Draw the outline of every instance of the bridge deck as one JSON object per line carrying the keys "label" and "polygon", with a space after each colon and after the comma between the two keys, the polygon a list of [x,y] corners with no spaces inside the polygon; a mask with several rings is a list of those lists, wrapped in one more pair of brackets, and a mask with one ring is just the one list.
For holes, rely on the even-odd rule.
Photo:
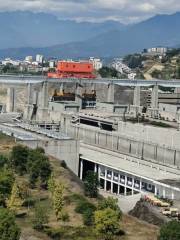
{"label": "bridge deck", "polygon": [[123,86],[128,86],[133,87],[137,86],[148,87],[156,85],[166,87],[176,87],[174,88],[180,87],[180,79],[178,80],[156,80],[158,79],[150,80],[144,80],[138,79],[134,80],[124,79],[112,79],[108,78],[96,79],[78,79],[72,78],[52,79],[48,78],[45,76],[35,76],[15,75],[0,75],[0,83],[3,84],[16,84],[20,85],[31,84],[40,84],[44,82],[55,83],[69,83],[90,84],[113,84]]}

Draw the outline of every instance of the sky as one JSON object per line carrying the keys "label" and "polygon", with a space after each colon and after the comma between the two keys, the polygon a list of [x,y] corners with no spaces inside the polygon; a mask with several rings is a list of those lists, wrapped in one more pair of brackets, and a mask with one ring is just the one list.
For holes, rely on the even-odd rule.
{"label": "sky", "polygon": [[157,14],[170,14],[175,12],[180,11],[180,0],[130,0],[0,0],[0,11],[6,11],[27,10],[37,12],[47,12],[52,13],[56,15],[61,19],[74,19],[78,21],[84,21],[99,22],[107,20],[116,20],[126,24],[131,23],[138,22],[142,20],[146,19]]}

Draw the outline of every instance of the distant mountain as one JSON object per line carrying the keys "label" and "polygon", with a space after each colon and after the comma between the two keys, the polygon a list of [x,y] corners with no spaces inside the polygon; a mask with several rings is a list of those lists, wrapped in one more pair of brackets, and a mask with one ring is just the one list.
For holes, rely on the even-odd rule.
{"label": "distant mountain", "polygon": [[[120,26],[120,28],[110,26],[108,32],[104,31],[103,33],[99,31],[99,34],[93,37],[89,37],[88,40],[77,40],[70,43],[66,43],[55,45],[51,47],[41,48],[32,48],[10,49],[0,51],[0,57],[5,57],[9,56],[16,57],[23,57],[30,54],[42,53],[48,57],[52,56],[62,58],[67,58],[71,57],[73,58],[94,56],[107,57],[120,56],[131,53],[142,51],[142,49],[155,46],[177,46],[180,42],[180,33],[179,29],[180,23],[180,12],[172,15],[158,15],[140,23],[133,25],[125,27]],[[108,28],[104,28],[104,30]]]}
{"label": "distant mountain", "polygon": [[0,37],[0,49],[8,48],[31,47],[36,47],[49,46],[71,42],[78,41],[87,40],[87,39],[106,32],[113,29],[120,29],[124,28],[124,25],[118,22],[114,21],[108,21],[101,23],[93,23],[85,22],[79,23],[75,21],[65,20],[60,20],[55,16],[51,14],[41,13],[34,13],[26,11],[18,11],[14,12],[0,12],[0,30],[1,28]]}

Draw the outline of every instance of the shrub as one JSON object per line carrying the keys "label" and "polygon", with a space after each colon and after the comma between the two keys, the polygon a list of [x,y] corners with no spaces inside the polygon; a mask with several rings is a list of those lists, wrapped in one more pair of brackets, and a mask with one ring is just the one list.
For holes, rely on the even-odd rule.
{"label": "shrub", "polygon": [[160,232],[158,239],[159,240],[179,240],[180,238],[180,223],[176,221],[173,221],[169,222],[161,227]]}
{"label": "shrub", "polygon": [[109,208],[117,212],[119,219],[122,217],[122,213],[118,205],[118,199],[116,199],[112,197],[107,197],[109,198],[106,198],[99,202],[98,207],[99,210],[103,210],[107,208]]}
{"label": "shrub", "polygon": [[65,161],[63,160],[61,163],[61,167],[65,168],[66,169],[67,169],[67,165]]}
{"label": "shrub", "polygon": [[36,202],[35,208],[34,217],[32,221],[33,225],[33,228],[38,230],[42,230],[44,225],[44,224],[48,223],[48,219],[49,217],[47,211],[47,207],[43,205],[39,202],[37,204]]}
{"label": "shrub", "polygon": [[7,209],[0,209],[0,239],[3,240],[19,240],[20,238],[20,230],[15,221],[15,216]]}
{"label": "shrub", "polygon": [[62,212],[61,215],[61,220],[64,222],[69,222],[70,218],[68,213],[66,212]]}
{"label": "shrub", "polygon": [[4,166],[9,164],[9,161],[7,157],[1,154],[0,155],[0,168],[3,168]]}
{"label": "shrub", "polygon": [[83,214],[89,209],[93,211],[97,210],[96,209],[95,205],[91,203],[86,200],[86,202],[84,199],[83,201],[79,201],[75,209],[76,212],[82,214]]}
{"label": "shrub", "polygon": [[112,236],[118,235],[120,234],[119,217],[116,211],[113,210],[109,208],[107,208],[103,210],[99,210],[95,212],[95,229],[97,233],[97,234],[101,235],[105,238],[103,239],[111,239],[114,237]]}
{"label": "shrub", "polygon": [[94,210],[93,210],[90,208],[88,208],[83,214],[83,221],[84,225],[89,226],[93,225],[94,221]]}

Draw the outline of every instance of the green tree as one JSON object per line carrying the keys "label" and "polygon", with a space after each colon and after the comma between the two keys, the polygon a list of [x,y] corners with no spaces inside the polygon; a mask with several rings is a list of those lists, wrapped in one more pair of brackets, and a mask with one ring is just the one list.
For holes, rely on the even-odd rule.
{"label": "green tree", "polygon": [[95,197],[97,197],[98,193],[98,190],[99,182],[97,173],[95,173],[92,171],[88,171],[84,181],[85,193],[88,196],[92,198]]}
{"label": "green tree", "polygon": [[43,204],[39,202],[37,203],[36,203],[34,211],[34,216],[32,221],[33,225],[33,228],[38,230],[42,230],[44,225],[48,223],[49,216],[47,210],[47,206],[43,205]]}
{"label": "green tree", "polygon": [[30,175],[30,183],[31,183],[33,187],[39,178],[41,182],[41,183],[46,185],[51,174],[51,166],[48,157],[43,154],[38,150],[31,150],[28,157],[28,167],[27,167],[29,175]]}
{"label": "green tree", "polygon": [[180,223],[176,221],[173,221],[169,222],[161,227],[160,232],[158,239],[159,240],[179,240],[180,238]]}
{"label": "green tree", "polygon": [[106,78],[110,77],[111,78],[118,78],[119,77],[119,73],[118,72],[115,68],[112,68],[105,66],[103,67],[98,71],[101,76],[101,77]]}
{"label": "green tree", "polygon": [[0,168],[5,167],[3,166],[8,165],[9,162],[7,157],[1,154],[0,155]]}
{"label": "green tree", "polygon": [[11,163],[14,170],[15,168],[15,170],[18,174],[22,175],[27,172],[27,162],[28,158],[29,150],[27,147],[20,145],[16,145],[18,146],[14,146],[11,153]]}
{"label": "green tree", "polygon": [[16,223],[15,222],[15,218],[13,214],[7,209],[2,209],[4,208],[0,209],[0,239],[3,240],[19,240],[20,238],[20,230]]}
{"label": "green tree", "polygon": [[14,176],[12,172],[13,171],[11,171],[7,169],[1,169],[0,172],[0,205],[5,205],[5,201],[9,196],[11,193],[12,188],[14,181]]}
{"label": "green tree", "polygon": [[122,213],[118,205],[118,199],[116,199],[112,197],[107,197],[109,198],[106,198],[99,202],[98,207],[99,210],[103,210],[107,208],[109,208],[115,211],[117,211],[115,212],[119,215],[118,216],[120,220],[122,216]]}
{"label": "green tree", "polygon": [[61,219],[62,212],[64,204],[64,187],[61,183],[57,183],[59,184],[56,184],[56,186],[54,190],[52,199],[53,201],[53,208],[54,208],[57,219]]}
{"label": "green tree", "polygon": [[95,223],[95,227],[96,233],[103,236],[105,240],[106,239],[112,239],[113,237],[114,236],[119,234],[120,230],[119,221],[119,217],[117,212],[109,208],[107,208],[103,210],[99,210],[95,212],[95,216],[94,219]]}
{"label": "green tree", "polygon": [[16,181],[15,181],[12,188],[11,194],[9,198],[6,202],[7,207],[11,210],[15,212],[17,212],[20,208],[22,205],[24,201],[22,197],[21,196],[20,189]]}
{"label": "green tree", "polygon": [[53,195],[56,185],[56,183],[53,175],[52,173],[48,181],[48,189],[50,192],[53,197]]}

